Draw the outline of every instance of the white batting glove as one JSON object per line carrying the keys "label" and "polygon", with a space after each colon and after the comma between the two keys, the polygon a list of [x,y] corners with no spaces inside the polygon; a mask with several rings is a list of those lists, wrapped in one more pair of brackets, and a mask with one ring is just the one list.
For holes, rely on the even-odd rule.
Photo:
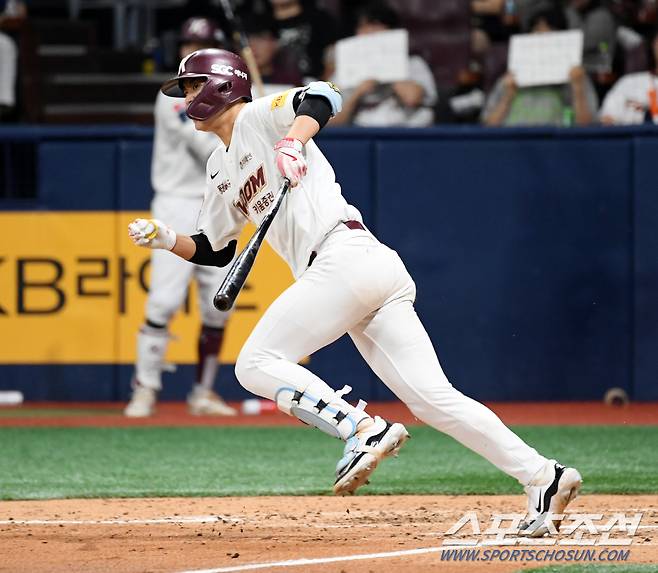
{"label": "white batting glove", "polygon": [[135,245],[156,249],[161,249],[172,250],[176,243],[176,233],[170,228],[162,222],[156,219],[140,219],[135,220],[128,225],[129,236]]}
{"label": "white batting glove", "polygon": [[289,179],[292,187],[297,185],[307,172],[307,164],[303,154],[303,145],[301,141],[291,138],[283,138],[275,145],[276,157],[275,159],[277,167],[282,176]]}

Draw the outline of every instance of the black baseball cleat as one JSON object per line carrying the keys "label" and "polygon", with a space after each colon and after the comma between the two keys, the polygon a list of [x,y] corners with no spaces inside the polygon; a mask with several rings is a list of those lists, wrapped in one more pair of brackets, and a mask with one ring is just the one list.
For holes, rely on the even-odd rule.
{"label": "black baseball cleat", "polygon": [[358,488],[367,483],[370,476],[374,471],[380,461],[387,457],[397,456],[400,449],[409,438],[406,428],[400,423],[391,424],[377,415],[372,425],[356,434],[346,442],[343,458],[338,462],[336,469],[336,480],[333,488],[336,495],[353,494]]}
{"label": "black baseball cleat", "polygon": [[519,526],[519,535],[530,537],[541,537],[551,531],[548,522],[552,522],[555,530],[559,531],[564,511],[568,504],[578,496],[582,483],[582,477],[576,469],[567,467],[555,462],[553,469],[553,476],[545,485],[526,486],[525,490],[528,497],[528,512],[526,518]]}

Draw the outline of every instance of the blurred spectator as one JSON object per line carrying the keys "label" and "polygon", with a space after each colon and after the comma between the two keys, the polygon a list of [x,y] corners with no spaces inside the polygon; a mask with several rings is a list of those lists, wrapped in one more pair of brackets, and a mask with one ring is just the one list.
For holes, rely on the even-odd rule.
{"label": "blurred spectator", "polygon": [[295,57],[289,50],[280,47],[277,37],[277,31],[274,21],[266,16],[256,16],[245,21],[245,30],[258,68],[262,77],[264,84],[273,84],[293,86],[302,85],[302,77],[297,66]]}
{"label": "blurred spectator", "polygon": [[471,0],[471,9],[473,16],[473,28],[472,44],[473,54],[477,57],[483,55],[490,48],[492,43],[506,43],[511,35],[521,32],[526,33],[530,28],[530,19],[536,12],[554,8],[560,4],[559,0]]}
{"label": "blurred spectator", "polygon": [[514,0],[471,0],[471,11],[473,15],[473,23],[472,46],[473,53],[476,57],[485,53],[490,47],[491,43],[500,42],[506,42],[511,34],[519,31],[518,1]]}
{"label": "blurred spectator", "polygon": [[[434,117],[433,108],[437,101],[437,91],[433,75],[428,65],[420,56],[413,55],[409,56],[409,77],[413,79],[394,82],[390,84],[381,84],[373,79],[365,81],[355,88],[343,91],[343,110],[332,121],[332,125],[351,124],[364,127],[377,127],[396,126],[419,127],[432,125]],[[372,1],[359,12],[356,35],[370,34],[398,28],[399,22],[397,14],[384,1]]]}
{"label": "blurred spectator", "polygon": [[613,0],[607,4],[619,23],[638,32],[647,39],[650,39],[656,24],[658,2],[655,0]]}
{"label": "blurred spectator", "polygon": [[280,45],[294,54],[302,77],[324,78],[324,55],[325,49],[337,40],[337,26],[333,17],[327,12],[317,9],[310,3],[304,3],[300,0],[270,0]]}
{"label": "blurred spectator", "polygon": [[566,12],[568,21],[568,27],[572,29],[580,29],[584,32],[583,66],[588,73],[599,73],[611,71],[617,43],[617,25],[611,12],[601,4],[601,0],[569,0]]}
{"label": "blurred spectator", "polygon": [[[572,123],[571,114],[576,125],[587,125],[594,121],[597,109],[597,97],[593,86],[582,66],[576,66],[571,71],[568,84],[543,86],[518,87],[512,73],[508,72],[498,80],[487,100],[482,116],[483,123],[490,126],[503,125],[509,126],[530,125],[568,125]],[[539,33],[564,30],[566,26],[566,19],[562,10],[557,8],[535,12],[530,21],[531,33]]]}
{"label": "blurred spectator", "polygon": [[[7,34],[0,32],[0,120],[10,114],[16,105],[16,83],[18,51],[14,40]],[[27,15],[27,11],[25,3],[14,0],[0,0],[0,30],[4,27],[25,19]]]}
{"label": "blurred spectator", "polygon": [[628,74],[619,79],[619,80],[608,93],[603,103],[600,114],[601,122],[606,125],[619,124],[640,124],[646,122],[658,123],[658,27],[654,31],[650,47],[650,71]]}

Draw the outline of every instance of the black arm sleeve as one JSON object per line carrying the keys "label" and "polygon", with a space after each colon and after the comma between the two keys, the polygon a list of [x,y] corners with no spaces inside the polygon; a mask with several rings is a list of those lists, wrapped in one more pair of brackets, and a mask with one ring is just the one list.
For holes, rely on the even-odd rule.
{"label": "black arm sleeve", "polygon": [[225,267],[229,264],[235,255],[237,244],[236,240],[230,241],[226,247],[218,251],[214,251],[206,235],[202,234],[198,234],[190,236],[196,245],[196,250],[194,255],[189,261],[195,264],[207,266]]}
{"label": "black arm sleeve", "polygon": [[302,99],[301,95],[304,91],[300,91],[295,94],[293,102],[293,106],[296,112],[296,116],[304,115],[314,118],[319,124],[322,129],[331,117],[331,106],[328,100],[324,97],[317,95],[310,95],[306,94]]}

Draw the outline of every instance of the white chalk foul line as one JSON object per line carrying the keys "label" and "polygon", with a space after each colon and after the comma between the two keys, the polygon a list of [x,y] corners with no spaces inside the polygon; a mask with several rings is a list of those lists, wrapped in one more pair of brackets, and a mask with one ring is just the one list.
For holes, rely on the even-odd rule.
{"label": "white chalk foul line", "polygon": [[[140,524],[198,524],[224,522],[233,523],[245,523],[245,519],[222,515],[207,515],[205,516],[167,516],[159,518],[143,519],[127,519],[83,520],[39,519],[26,520],[20,519],[10,519],[0,520],[0,525],[117,525]],[[373,523],[352,523],[345,525],[314,523],[312,527],[321,529],[344,528],[366,528],[381,527],[383,524]],[[658,529],[658,525],[639,525],[636,529]],[[291,524],[297,528],[297,524]]]}
{"label": "white chalk foul line", "polygon": [[[434,553],[439,553],[445,550],[460,550],[478,548],[491,548],[495,546],[479,543],[466,547],[462,545],[442,545],[442,546],[366,554],[357,554],[333,557],[287,560],[275,562],[264,562],[197,570],[187,570],[179,573],[230,573],[263,569],[293,567],[325,564],[350,561],[369,560],[402,557]],[[558,549],[566,547],[574,547],[582,549],[599,549],[599,547],[585,546],[581,544],[565,544],[557,546],[549,546]],[[508,550],[518,549],[520,546],[501,546]],[[622,546],[623,550],[630,546]]]}
{"label": "white chalk foul line", "polygon": [[233,523],[241,523],[244,521],[238,518],[220,515],[212,515],[207,516],[176,516],[147,519],[117,519],[95,520],[63,520],[57,519],[51,520],[43,519],[24,520],[18,519],[4,520],[0,520],[0,525],[121,525],[179,524],[190,523],[194,524],[226,522]]}
{"label": "white chalk foul line", "polygon": [[378,553],[319,558],[290,560],[275,562],[247,564],[209,569],[184,571],[180,573],[225,573],[281,567],[293,567],[307,565],[324,564],[349,561],[367,560],[399,557],[440,552],[447,547],[431,547]]}

